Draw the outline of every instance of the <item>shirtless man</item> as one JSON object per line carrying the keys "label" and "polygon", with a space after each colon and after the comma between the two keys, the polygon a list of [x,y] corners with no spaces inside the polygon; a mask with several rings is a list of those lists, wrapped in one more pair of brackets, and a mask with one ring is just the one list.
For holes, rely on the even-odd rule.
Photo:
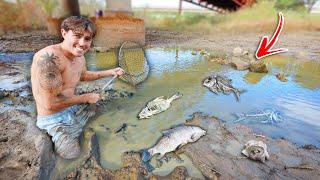
{"label": "shirtless man", "polygon": [[89,20],[83,17],[72,16],[64,20],[61,25],[61,32],[64,39],[62,43],[57,44],[46,47],[37,52],[34,56],[31,68],[31,78],[33,95],[35,99],[38,114],[37,119],[37,126],[41,129],[46,130],[52,137],[55,147],[56,152],[64,158],[69,159],[78,157],[80,153],[80,148],[78,138],[86,122],[91,115],[77,115],[77,111],[88,103],[93,104],[97,102],[100,98],[99,94],[95,93],[90,93],[79,95],[75,95],[75,88],[79,81],[90,81],[109,76],[120,76],[125,73],[121,68],[117,68],[98,72],[87,71],[84,55],[91,46],[92,40],[96,33],[96,29],[93,23]]}

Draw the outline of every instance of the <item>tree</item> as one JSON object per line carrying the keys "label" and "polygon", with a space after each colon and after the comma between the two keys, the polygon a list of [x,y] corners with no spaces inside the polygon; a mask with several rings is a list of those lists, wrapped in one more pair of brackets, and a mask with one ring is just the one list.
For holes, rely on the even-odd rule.
{"label": "tree", "polygon": [[80,11],[79,4],[78,0],[61,0],[62,6],[64,10],[65,11],[67,16],[80,16]]}
{"label": "tree", "polygon": [[308,13],[309,12],[312,10],[312,9],[314,5],[317,1],[318,0],[304,0],[304,1],[307,6]]}

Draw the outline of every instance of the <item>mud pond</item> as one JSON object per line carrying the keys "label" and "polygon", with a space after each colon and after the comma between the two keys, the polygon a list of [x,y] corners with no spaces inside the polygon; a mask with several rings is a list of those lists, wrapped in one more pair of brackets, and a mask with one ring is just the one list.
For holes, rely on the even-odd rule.
{"label": "mud pond", "polygon": [[[210,61],[200,54],[192,55],[191,50],[150,48],[146,50],[146,55],[150,65],[150,72],[147,80],[135,88],[119,80],[115,81],[114,87],[135,93],[131,98],[118,100],[109,103],[105,112],[89,122],[87,126],[93,128],[98,135],[101,154],[101,163],[104,168],[115,169],[120,168],[121,154],[126,151],[137,150],[153,146],[161,135],[161,131],[174,125],[182,123],[189,119],[194,112],[200,112],[217,117],[229,125],[234,125],[236,118],[233,114],[256,112],[260,110],[273,109],[281,115],[283,121],[278,123],[262,123],[260,119],[248,119],[238,122],[252,127],[257,133],[276,138],[284,138],[298,145],[312,144],[320,148],[320,64],[306,59],[293,59],[283,56],[273,56],[266,59],[269,71],[267,74],[254,73],[247,71],[237,71],[226,65],[222,65]],[[246,91],[242,93],[238,102],[233,94],[227,95],[221,94],[217,95],[202,86],[202,80],[210,74],[220,74],[232,79],[233,86]],[[183,93],[183,97],[174,101],[168,110],[149,119],[138,120],[137,115],[145,106],[147,102],[159,96],[169,97],[177,92]],[[116,67],[116,55],[112,52],[106,53],[87,53],[87,66],[89,70],[101,70]],[[164,163],[160,168],[156,168],[153,174],[165,175],[172,171],[175,166],[185,166],[191,176],[202,178],[201,173],[193,166],[191,161],[186,156],[182,155],[183,162],[172,160]],[[58,160],[55,175],[60,176],[75,167],[82,158],[72,161]],[[124,123],[127,123],[134,126],[129,126],[125,137],[120,133],[115,135],[115,130]],[[277,79],[275,75],[280,72],[286,73],[288,81],[284,82]],[[24,56],[29,60],[25,62],[31,62],[29,56]]]}

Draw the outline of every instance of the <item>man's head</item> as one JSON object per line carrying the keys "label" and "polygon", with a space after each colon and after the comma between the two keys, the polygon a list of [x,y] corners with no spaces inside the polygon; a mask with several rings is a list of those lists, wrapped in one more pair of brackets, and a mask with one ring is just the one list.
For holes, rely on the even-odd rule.
{"label": "man's head", "polygon": [[78,16],[72,16],[67,18],[62,22],[61,27],[61,31],[63,39],[64,48],[72,54],[77,57],[82,56],[88,51],[91,45],[93,37],[96,35],[96,28],[94,24],[88,19],[84,17]]}

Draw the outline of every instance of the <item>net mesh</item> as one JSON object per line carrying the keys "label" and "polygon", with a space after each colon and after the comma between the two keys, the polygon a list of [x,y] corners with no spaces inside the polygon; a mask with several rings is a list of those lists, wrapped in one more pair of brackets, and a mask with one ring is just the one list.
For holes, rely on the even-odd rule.
{"label": "net mesh", "polygon": [[148,63],[146,59],[144,50],[138,43],[127,41],[122,44],[119,50],[118,61],[119,59],[119,65],[125,72],[124,76],[119,77],[123,80],[135,86],[136,85],[142,82],[147,78],[149,71],[149,67]]}

